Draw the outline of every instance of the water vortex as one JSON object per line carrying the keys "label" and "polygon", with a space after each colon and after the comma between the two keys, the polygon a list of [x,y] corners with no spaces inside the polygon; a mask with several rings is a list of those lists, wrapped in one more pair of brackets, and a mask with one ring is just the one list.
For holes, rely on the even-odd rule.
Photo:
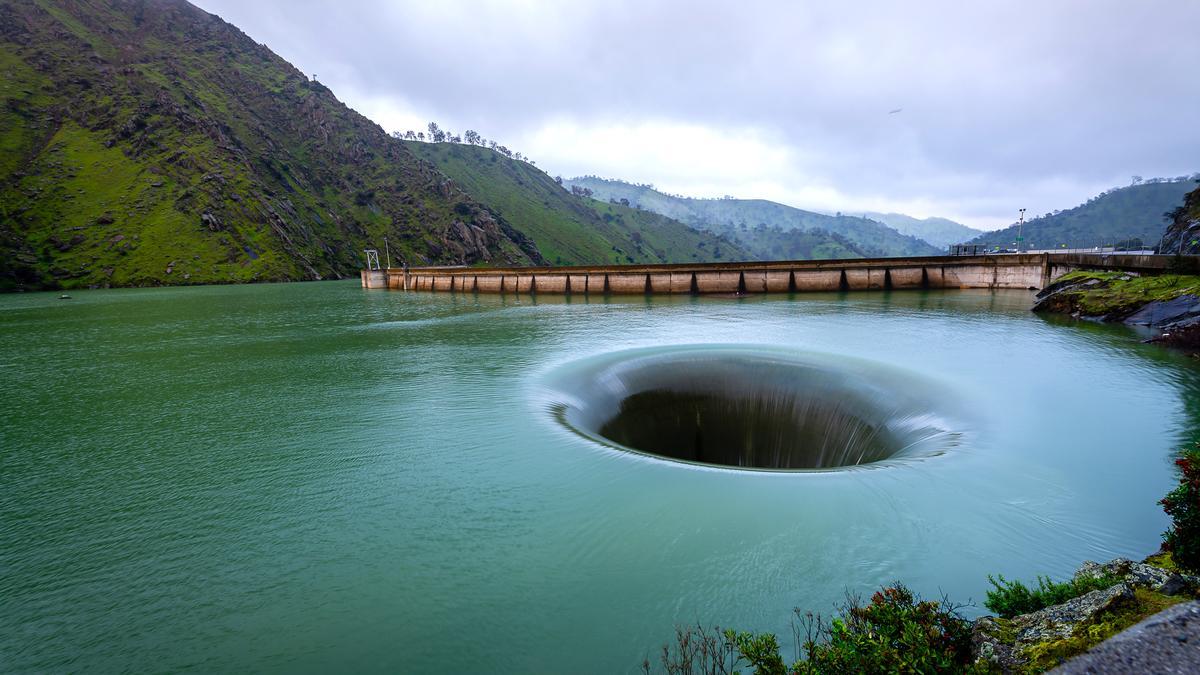
{"label": "water vortex", "polygon": [[666,459],[713,466],[773,470],[825,470],[882,463],[892,460],[939,455],[958,443],[961,426],[947,410],[947,394],[916,375],[878,364],[829,355],[788,352],[758,347],[694,346],[637,350],[606,355],[567,367],[556,380],[557,399],[552,406],[559,420],[578,433],[609,446]]}

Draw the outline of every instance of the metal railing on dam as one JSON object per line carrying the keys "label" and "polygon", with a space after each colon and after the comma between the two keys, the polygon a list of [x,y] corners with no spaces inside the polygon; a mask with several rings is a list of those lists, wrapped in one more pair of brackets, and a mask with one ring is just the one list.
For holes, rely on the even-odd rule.
{"label": "metal railing on dam", "polygon": [[535,267],[434,267],[369,269],[361,271],[362,287],[400,290],[497,293],[604,294],[712,294],[940,288],[1040,289],[1068,272],[1080,269],[1113,269],[1155,275],[1166,271],[1173,256],[1070,253],[1042,253],[859,259],[665,264]]}

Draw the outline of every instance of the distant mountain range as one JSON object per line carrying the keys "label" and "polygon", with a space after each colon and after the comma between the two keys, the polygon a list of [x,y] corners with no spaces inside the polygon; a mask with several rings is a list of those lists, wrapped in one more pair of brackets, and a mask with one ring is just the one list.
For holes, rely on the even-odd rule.
{"label": "distant mountain range", "polygon": [[1108,190],[1076,207],[1031,218],[1020,228],[1015,224],[1003,229],[982,234],[969,242],[991,248],[1015,248],[1019,229],[1023,230],[1023,249],[1085,248],[1120,243],[1153,248],[1158,245],[1167,225],[1166,213],[1182,205],[1184,195],[1196,186],[1192,179],[1181,177],[1177,179],[1160,179]]}
{"label": "distant mountain range", "polygon": [[883,223],[906,235],[917,237],[945,251],[949,245],[965,242],[983,234],[983,230],[975,229],[949,219],[937,217],[919,219],[905,214],[889,213],[865,212],[864,217]]}
{"label": "distant mountain range", "polygon": [[[787,240],[795,238],[794,231],[805,232],[814,240],[809,248],[820,253],[810,257],[844,257],[848,254],[867,257],[936,255],[945,251],[916,237],[903,234],[885,224],[865,218],[845,215],[829,215],[800,209],[767,200],[745,199],[700,199],[667,195],[647,185],[637,185],[617,180],[586,176],[563,181],[566,186],[587,190],[597,199],[614,201],[661,214],[695,227],[723,234],[744,245],[762,259],[789,258]],[[815,243],[818,238],[828,238],[828,242]]]}

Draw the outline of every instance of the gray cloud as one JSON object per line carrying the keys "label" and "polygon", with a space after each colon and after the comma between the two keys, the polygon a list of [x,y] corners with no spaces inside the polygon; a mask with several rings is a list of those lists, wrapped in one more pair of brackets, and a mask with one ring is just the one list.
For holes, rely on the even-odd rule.
{"label": "gray cloud", "polygon": [[[335,7],[310,0],[200,0],[197,4],[235,24],[309,73],[315,73],[347,102],[390,129],[432,118],[457,131],[472,128],[530,154],[550,173],[592,172],[658,184],[675,192],[706,191],[781,199],[800,206],[849,210],[896,208],[964,219],[973,225],[1000,226],[1022,206],[1036,212],[1068,207],[1133,175],[1178,175],[1200,169],[1200,79],[1193,73],[1200,51],[1191,29],[1200,23],[1200,4],[1192,0],[930,3],[710,2],[341,2]],[[721,156],[696,159],[683,168],[672,158],[688,154],[685,144],[712,141],[738,171],[724,170]],[[630,129],[625,165],[612,151]]]}

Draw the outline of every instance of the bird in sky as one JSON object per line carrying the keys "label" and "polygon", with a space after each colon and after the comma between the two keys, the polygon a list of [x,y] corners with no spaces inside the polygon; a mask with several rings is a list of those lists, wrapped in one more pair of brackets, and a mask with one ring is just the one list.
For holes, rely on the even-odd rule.
{"label": "bird in sky", "polygon": [[888,114],[890,115],[892,114],[896,114],[902,112],[903,108],[895,108],[897,109],[890,110]]}

